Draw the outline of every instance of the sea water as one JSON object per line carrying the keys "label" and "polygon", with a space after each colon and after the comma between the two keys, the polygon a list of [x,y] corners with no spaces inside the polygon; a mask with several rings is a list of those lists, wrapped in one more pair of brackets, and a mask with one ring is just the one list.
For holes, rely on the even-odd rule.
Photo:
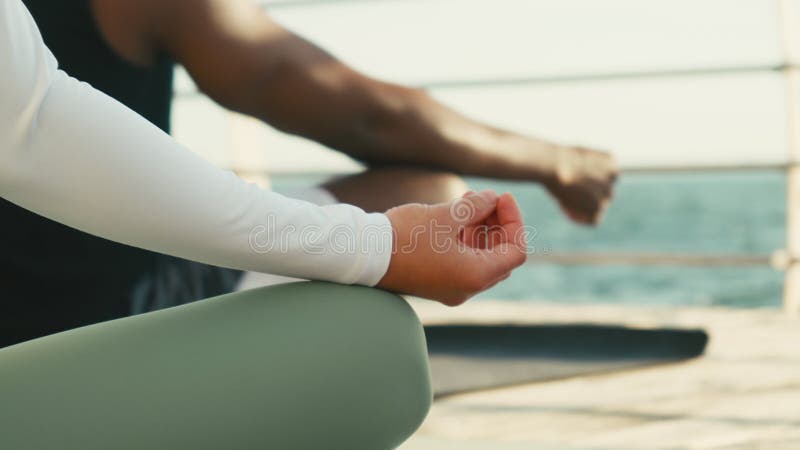
{"label": "sea water", "polygon": [[[544,190],[525,183],[501,183],[485,180],[469,180],[475,189],[491,188],[514,193],[520,203],[526,222],[537,230],[531,244],[541,254],[565,251],[713,253],[718,254],[768,254],[785,246],[785,224],[786,180],[783,174],[770,172],[743,173],[631,175],[622,177],[604,221],[596,228],[582,227],[569,222]],[[574,266],[535,264],[520,268],[507,281],[484,293],[480,297],[523,300],[536,299],[564,302],[604,302],[644,304],[692,305],[722,305],[740,307],[776,306],[780,304],[783,277],[781,273],[769,267],[706,268],[688,267]]]}
{"label": "sea water", "polygon": [[[657,252],[731,254],[768,254],[785,247],[785,175],[775,172],[750,173],[674,174],[642,174],[623,176],[618,183],[613,202],[600,226],[593,228],[572,224],[560,211],[558,206],[542,188],[531,183],[513,183],[482,179],[468,179],[473,190],[489,189],[512,192],[519,201],[526,223],[536,230],[530,245],[539,254],[584,251],[613,252]],[[478,297],[521,301],[592,302],[681,305],[721,305],[737,307],[779,306],[783,279],[782,273],[769,267],[705,268],[692,267],[564,266],[552,264],[531,264],[520,268],[507,280]],[[311,178],[281,177],[274,181],[275,187],[311,183]]]}

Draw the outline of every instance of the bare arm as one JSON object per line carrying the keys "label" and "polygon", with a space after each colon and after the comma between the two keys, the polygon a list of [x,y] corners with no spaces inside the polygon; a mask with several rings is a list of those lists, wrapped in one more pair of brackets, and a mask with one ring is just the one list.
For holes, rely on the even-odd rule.
{"label": "bare arm", "polygon": [[358,73],[328,53],[276,23],[253,0],[174,0],[153,8],[158,18],[152,28],[153,40],[184,64],[202,90],[227,108],[257,117],[286,132],[310,138],[372,165],[408,165],[447,170],[462,174],[534,181],[546,185],[576,221],[594,222],[610,194],[616,170],[607,154],[563,146],[481,124],[437,102],[424,91],[383,82]]}

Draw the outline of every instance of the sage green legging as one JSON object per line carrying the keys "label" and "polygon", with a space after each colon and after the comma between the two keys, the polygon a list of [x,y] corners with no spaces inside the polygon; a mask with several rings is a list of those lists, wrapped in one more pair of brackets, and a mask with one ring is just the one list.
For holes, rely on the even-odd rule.
{"label": "sage green legging", "polygon": [[230,294],[174,308],[89,326],[0,349],[0,449],[117,450],[193,450],[308,449],[375,450],[396,448],[418,428],[431,404],[431,388],[423,328],[410,306],[398,296],[376,289],[303,281]]}

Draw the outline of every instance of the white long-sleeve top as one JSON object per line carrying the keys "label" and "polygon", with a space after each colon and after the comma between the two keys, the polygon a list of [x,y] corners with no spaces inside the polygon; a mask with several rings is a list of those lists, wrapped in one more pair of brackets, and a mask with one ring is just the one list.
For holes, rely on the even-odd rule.
{"label": "white long-sleeve top", "polygon": [[387,271],[392,248],[391,226],[385,214],[368,214],[353,206],[341,204],[321,207],[260,189],[196,156],[144,119],[111,98],[59,70],[55,58],[46,47],[32,18],[20,0],[0,0],[0,196],[22,207],[88,233],[130,245],[219,266],[350,284],[375,285]]}

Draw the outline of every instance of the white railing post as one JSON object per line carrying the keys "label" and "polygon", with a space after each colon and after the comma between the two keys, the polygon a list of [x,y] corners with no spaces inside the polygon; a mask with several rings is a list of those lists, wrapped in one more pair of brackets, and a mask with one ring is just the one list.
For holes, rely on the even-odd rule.
{"label": "white railing post", "polygon": [[785,80],[788,135],[788,153],[789,167],[787,171],[787,203],[786,207],[787,227],[787,253],[788,259],[786,268],[783,301],[784,309],[791,314],[800,313],[800,164],[800,115],[800,70],[798,66],[800,59],[800,33],[798,0],[778,0],[781,37],[785,67],[784,72]]}

